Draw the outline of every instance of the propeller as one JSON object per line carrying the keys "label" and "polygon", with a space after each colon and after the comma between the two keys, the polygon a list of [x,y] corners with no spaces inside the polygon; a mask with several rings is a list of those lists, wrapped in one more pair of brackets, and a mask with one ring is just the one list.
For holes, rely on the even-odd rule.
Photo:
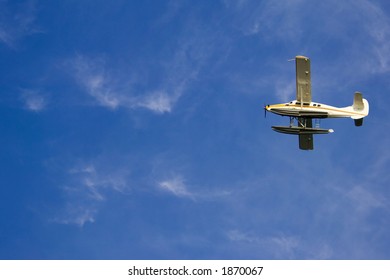
{"label": "propeller", "polygon": [[265,105],[264,103],[264,116],[266,119],[267,111],[267,107],[270,105]]}

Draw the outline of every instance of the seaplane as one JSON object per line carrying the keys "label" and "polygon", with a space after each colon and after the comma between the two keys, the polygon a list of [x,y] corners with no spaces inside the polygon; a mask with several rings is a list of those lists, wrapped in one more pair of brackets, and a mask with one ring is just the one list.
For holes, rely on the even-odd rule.
{"label": "seaplane", "polygon": [[[311,86],[311,79],[310,58],[303,56],[295,56],[296,72],[296,99],[286,103],[269,105],[264,106],[265,113],[269,112],[283,116],[288,116],[290,119],[290,126],[272,126],[273,130],[280,133],[298,135],[299,137],[299,148],[303,150],[313,150],[313,134],[324,134],[333,133],[334,129],[325,129],[319,127],[319,120],[326,118],[350,118],[354,120],[355,126],[363,126],[363,118],[369,114],[369,104],[360,92],[355,92],[352,106],[342,107],[336,107],[312,101]],[[313,120],[315,120],[315,125],[313,128]]]}

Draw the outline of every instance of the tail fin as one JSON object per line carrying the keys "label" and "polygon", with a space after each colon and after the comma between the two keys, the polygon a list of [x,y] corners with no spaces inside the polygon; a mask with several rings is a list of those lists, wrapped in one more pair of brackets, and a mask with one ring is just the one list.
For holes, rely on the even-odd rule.
{"label": "tail fin", "polygon": [[355,126],[362,126],[363,122],[363,118],[367,116],[369,113],[369,104],[367,100],[362,98],[364,97],[362,95],[360,92],[355,92],[354,99],[354,101],[352,107],[354,111],[359,113],[361,115],[359,116],[355,116],[351,117],[353,118],[355,122]]}
{"label": "tail fin", "polygon": [[353,105],[353,109],[356,111],[362,111],[364,108],[363,98],[361,93],[359,92],[355,92]]}

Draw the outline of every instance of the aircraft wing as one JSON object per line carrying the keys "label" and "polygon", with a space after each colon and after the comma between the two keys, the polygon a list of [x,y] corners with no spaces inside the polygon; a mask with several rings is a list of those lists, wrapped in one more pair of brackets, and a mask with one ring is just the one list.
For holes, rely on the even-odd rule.
{"label": "aircraft wing", "polygon": [[296,99],[298,102],[305,103],[310,103],[312,99],[311,94],[311,80],[310,63],[310,59],[306,57],[302,56],[296,56],[295,61],[296,59]]}
{"label": "aircraft wing", "polygon": [[[314,146],[313,141],[313,134],[299,134],[299,148],[303,150],[313,150]],[[306,128],[312,128],[312,119],[310,118],[308,118],[304,121],[306,121]]]}

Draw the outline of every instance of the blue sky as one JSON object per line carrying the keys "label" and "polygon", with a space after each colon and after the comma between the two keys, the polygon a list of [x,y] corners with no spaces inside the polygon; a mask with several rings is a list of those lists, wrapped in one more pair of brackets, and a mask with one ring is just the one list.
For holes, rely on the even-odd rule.
{"label": "blue sky", "polygon": [[[2,1],[0,6],[0,259],[388,259],[390,255],[389,129],[387,104],[390,100],[390,8],[387,1],[305,1],[231,1]],[[297,137],[273,133],[271,125],[286,125],[289,119],[270,114],[264,119],[263,104],[289,101],[295,98],[295,64],[287,60],[303,54],[312,59],[312,100],[337,106],[351,105],[354,91],[361,91],[370,103],[370,114],[361,128],[354,127],[352,119],[323,120],[320,126],[336,130],[333,134],[315,136],[315,151],[299,151]]]}

